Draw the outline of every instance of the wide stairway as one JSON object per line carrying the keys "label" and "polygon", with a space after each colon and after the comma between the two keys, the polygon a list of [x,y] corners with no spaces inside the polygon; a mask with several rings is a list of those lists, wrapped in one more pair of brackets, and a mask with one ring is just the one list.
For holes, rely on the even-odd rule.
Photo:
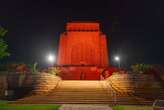
{"label": "wide stairway", "polygon": [[61,103],[83,104],[107,104],[111,103],[113,99],[112,100],[111,94],[112,90],[110,89],[107,90],[106,83],[105,81],[88,81],[68,80],[63,80],[65,81],[60,81],[56,88],[48,93],[49,94],[41,95],[36,95],[30,96],[20,99],[17,101],[15,102],[22,103],[58,103],[62,104]]}
{"label": "wide stairway", "polygon": [[36,95],[28,96],[24,98],[18,100],[13,103],[49,103],[68,104],[107,104],[111,105],[116,104],[142,104],[142,105],[146,104],[146,105],[151,103],[146,101],[145,100],[145,99],[137,97],[133,95],[124,93],[121,93],[113,89],[110,83],[107,83],[107,81],[89,81],[67,80],[63,80],[58,83],[58,85],[53,90],[46,94],[42,95]]}

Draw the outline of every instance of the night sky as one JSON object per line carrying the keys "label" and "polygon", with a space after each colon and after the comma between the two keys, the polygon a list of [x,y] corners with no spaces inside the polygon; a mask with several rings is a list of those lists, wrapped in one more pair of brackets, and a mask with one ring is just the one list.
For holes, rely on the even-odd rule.
{"label": "night sky", "polygon": [[45,57],[49,52],[57,54],[58,42],[60,33],[65,31],[64,25],[69,21],[80,20],[95,20],[100,21],[102,30],[108,37],[108,44],[109,50],[110,62],[113,66],[114,62],[112,60],[114,55],[119,54],[121,57],[122,66],[127,66],[136,63],[160,64],[164,64],[164,13],[163,0],[105,0],[109,2],[105,2],[102,0],[89,0],[85,1],[77,0],[72,1],[70,0],[61,1],[54,0],[50,1],[51,0],[4,0],[0,2],[0,25],[9,30],[5,38],[8,43],[11,56],[4,59],[3,61],[14,62],[20,62],[29,63],[38,62],[40,66],[46,65]]}

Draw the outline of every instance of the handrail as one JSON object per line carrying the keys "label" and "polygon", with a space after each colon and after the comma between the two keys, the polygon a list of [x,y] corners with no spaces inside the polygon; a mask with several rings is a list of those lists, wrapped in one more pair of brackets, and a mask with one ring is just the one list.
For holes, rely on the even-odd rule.
{"label": "handrail", "polygon": [[59,80],[54,88],[55,89],[60,85],[58,84],[62,81],[60,80]]}
{"label": "handrail", "polygon": [[107,90],[108,96],[110,92],[110,96],[113,97],[114,103],[115,105],[117,102],[117,97],[115,89],[110,85],[112,84],[110,80],[109,81],[110,83],[107,82]]}

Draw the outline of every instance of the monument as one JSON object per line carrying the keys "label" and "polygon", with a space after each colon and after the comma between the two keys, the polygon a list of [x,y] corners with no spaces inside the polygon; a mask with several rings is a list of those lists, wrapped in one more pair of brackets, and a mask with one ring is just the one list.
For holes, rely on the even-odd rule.
{"label": "monument", "polygon": [[98,68],[101,68],[108,67],[109,64],[107,46],[106,35],[102,32],[101,31],[99,22],[83,22],[77,21],[79,22],[70,22],[66,24],[66,32],[62,33],[60,37],[59,46],[58,56],[57,61],[57,65],[61,66],[61,67],[63,71],[61,77],[63,77],[63,79],[100,79],[100,73]]}

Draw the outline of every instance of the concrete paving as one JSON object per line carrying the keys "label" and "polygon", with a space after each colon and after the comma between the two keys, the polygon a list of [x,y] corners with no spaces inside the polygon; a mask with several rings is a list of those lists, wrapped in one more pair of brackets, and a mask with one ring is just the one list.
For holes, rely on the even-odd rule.
{"label": "concrete paving", "polygon": [[107,105],[97,105],[91,104],[93,105],[83,104],[65,104],[61,105],[62,106],[58,109],[61,110],[114,110],[111,108]]}

